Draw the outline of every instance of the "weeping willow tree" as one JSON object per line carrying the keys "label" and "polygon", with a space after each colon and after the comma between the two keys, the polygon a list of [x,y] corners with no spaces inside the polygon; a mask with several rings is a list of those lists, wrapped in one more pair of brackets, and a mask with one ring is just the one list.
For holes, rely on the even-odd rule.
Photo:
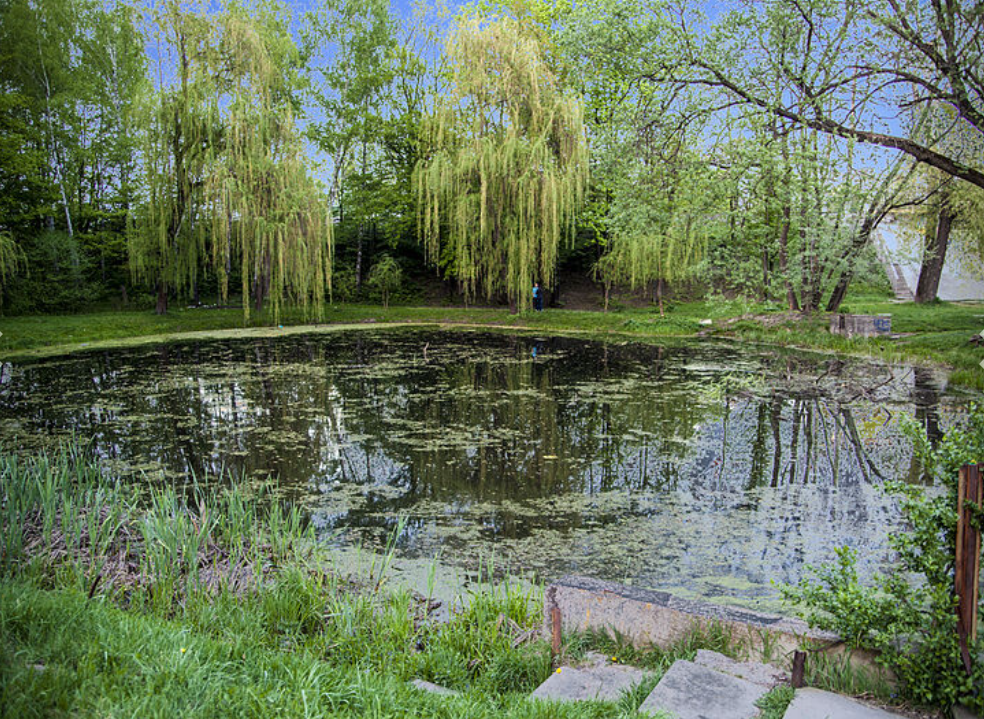
{"label": "weeping willow tree", "polygon": [[2,306],[4,291],[4,286],[8,278],[12,276],[25,266],[26,268],[26,260],[22,251],[10,233],[2,231],[0,231],[0,309]]}
{"label": "weeping willow tree", "polygon": [[544,61],[540,43],[516,21],[506,17],[487,24],[473,17],[462,19],[447,41],[445,51],[450,72],[450,88],[437,99],[434,114],[423,123],[422,134],[425,156],[416,167],[413,177],[420,233],[428,260],[460,281],[466,297],[506,295],[512,308],[529,308],[533,281],[551,285],[561,236],[572,231],[574,212],[583,200],[589,174],[581,103],[563,90],[558,79]]}
{"label": "weeping willow tree", "polygon": [[216,16],[186,12],[173,2],[166,7],[159,27],[177,68],[175,85],[161,88],[151,104],[152,122],[147,145],[149,202],[131,244],[131,260],[137,273],[157,281],[159,301],[169,286],[179,292],[193,289],[203,267],[216,273],[223,302],[227,297],[233,266],[238,263],[245,320],[252,306],[258,313],[269,300],[276,318],[285,299],[320,313],[331,280],[331,222],[320,189],[308,171],[301,137],[294,123],[293,110],[300,58],[283,17],[271,6],[252,14],[233,4]]}
{"label": "weeping willow tree", "polygon": [[320,313],[331,280],[331,221],[321,190],[307,171],[303,145],[293,119],[293,92],[300,64],[300,55],[283,22],[269,11],[255,18],[234,7],[221,20],[220,56],[228,74],[226,92],[214,99],[210,113],[222,116],[223,142],[204,187],[211,206],[212,257],[220,278],[223,296],[227,293],[228,273],[225,269],[237,255],[240,263],[244,312],[248,318],[250,297],[258,313],[268,298],[276,318],[284,298]]}
{"label": "weeping willow tree", "polygon": [[[136,210],[128,235],[128,255],[133,276],[156,287],[158,315],[166,312],[171,292],[185,294],[198,283],[198,274],[206,253],[204,228],[199,221],[205,206],[201,185],[206,168],[206,150],[218,142],[218,128],[211,123],[207,110],[209,88],[208,75],[199,59],[207,54],[213,28],[204,17],[182,10],[176,2],[159,9],[154,18],[157,31],[157,84],[144,103],[143,154],[147,202]],[[169,82],[164,78],[172,74],[174,79]]]}
{"label": "weeping willow tree", "polygon": [[695,173],[665,172],[666,168],[655,169],[646,163],[633,159],[626,163],[625,172],[616,184],[616,191],[611,210],[611,237],[608,250],[595,266],[595,273],[606,285],[606,306],[611,283],[627,283],[633,290],[652,285],[661,316],[664,312],[664,283],[687,279],[703,260],[708,238],[713,226],[712,211],[714,192],[708,177]]}

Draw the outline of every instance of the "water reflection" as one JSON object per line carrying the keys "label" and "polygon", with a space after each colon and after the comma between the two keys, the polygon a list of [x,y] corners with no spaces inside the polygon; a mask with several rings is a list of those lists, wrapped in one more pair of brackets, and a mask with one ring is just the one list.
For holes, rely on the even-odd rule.
{"label": "water reflection", "polygon": [[901,415],[914,414],[934,436],[963,409],[963,400],[943,393],[933,372],[777,353],[757,353],[722,343],[663,346],[602,344],[575,340],[405,330],[160,346],[156,349],[96,353],[14,367],[0,390],[3,442],[27,450],[71,433],[92,440],[93,448],[118,470],[156,481],[223,471],[277,477],[284,492],[308,507],[318,528],[342,542],[381,540],[403,514],[410,518],[399,548],[407,556],[430,557],[441,551],[446,561],[472,563],[494,551],[499,566],[534,571],[548,579],[572,571],[707,596],[738,596],[748,603],[775,597],[770,581],[796,581],[804,564],[828,561],[835,546],[850,544],[862,553],[862,572],[886,560],[885,538],[897,523],[897,513],[877,488],[886,476],[921,478],[897,426]]}

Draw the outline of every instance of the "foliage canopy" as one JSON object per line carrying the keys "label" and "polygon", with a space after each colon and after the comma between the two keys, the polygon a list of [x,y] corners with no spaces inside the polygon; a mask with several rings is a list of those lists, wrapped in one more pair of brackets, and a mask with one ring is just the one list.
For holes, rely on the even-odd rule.
{"label": "foliage canopy", "polygon": [[426,155],[418,164],[413,177],[419,213],[419,231],[429,259],[461,282],[467,297],[480,294],[489,300],[502,291],[513,305],[529,308],[532,282],[551,285],[561,236],[573,229],[574,212],[583,200],[588,176],[587,151],[580,100],[564,91],[557,74],[546,64],[540,42],[517,21],[506,17],[487,23],[473,16],[462,19],[445,44],[451,80],[449,90],[438,99],[433,116],[424,120],[422,131]]}

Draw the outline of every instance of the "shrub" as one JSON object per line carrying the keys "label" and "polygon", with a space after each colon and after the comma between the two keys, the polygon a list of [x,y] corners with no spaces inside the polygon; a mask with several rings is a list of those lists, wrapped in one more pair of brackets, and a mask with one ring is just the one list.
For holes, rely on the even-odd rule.
{"label": "shrub", "polygon": [[[879,661],[896,673],[904,693],[917,702],[948,708],[960,701],[978,712],[984,710],[984,635],[970,648],[971,671],[965,669],[958,640],[954,582],[957,512],[957,481],[960,466],[984,459],[984,409],[974,406],[966,423],[950,430],[935,448],[911,418],[903,427],[913,441],[915,456],[933,482],[932,490],[898,481],[886,482],[885,490],[897,497],[907,530],[892,535],[889,542],[898,555],[895,564],[886,575],[876,576],[871,586],[862,585],[856,573],[856,553],[847,547],[838,550],[835,564],[815,569],[797,585],[781,587],[785,599],[805,605],[804,617],[813,625],[838,632],[849,646],[873,649],[879,653]],[[981,527],[980,507],[973,520]]]}

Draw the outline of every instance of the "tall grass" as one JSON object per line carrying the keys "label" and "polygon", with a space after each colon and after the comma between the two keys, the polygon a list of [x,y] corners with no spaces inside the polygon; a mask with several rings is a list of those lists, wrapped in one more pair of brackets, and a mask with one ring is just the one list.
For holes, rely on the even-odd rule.
{"label": "tall grass", "polygon": [[[140,493],[107,477],[82,449],[70,444],[57,451],[28,458],[0,455],[2,494],[0,625],[4,661],[0,683],[6,701],[11,691],[25,692],[43,707],[84,697],[79,714],[161,713],[212,716],[208,701],[189,703],[178,687],[245,715],[310,716],[367,712],[382,717],[406,715],[401,706],[439,716],[631,717],[658,675],[678,656],[690,656],[700,647],[726,649],[728,638],[712,629],[669,651],[635,655],[619,643],[614,650],[655,670],[653,680],[616,703],[566,707],[529,703],[521,699],[551,674],[550,645],[540,637],[542,590],[507,577],[496,581],[492,562],[479,565],[479,589],[464,597],[446,621],[433,620],[431,598],[387,583],[400,526],[381,557],[372,557],[366,574],[349,576],[335,570],[329,553],[318,546],[300,511],[249,490],[243,483],[194,482],[186,492],[162,487]],[[406,692],[404,681],[423,678],[465,693],[455,708],[430,712],[437,700]],[[610,637],[569,637],[573,650],[610,649]],[[75,620],[57,631],[48,624],[70,607]],[[140,634],[125,649],[120,636]],[[256,675],[257,662],[273,674]]]}
{"label": "tall grass", "polygon": [[359,666],[331,664],[308,650],[285,652],[246,641],[232,642],[195,632],[180,624],[115,607],[110,603],[69,591],[44,591],[18,581],[0,584],[0,715],[23,719],[57,716],[150,716],[191,718],[234,717],[274,717],[287,719],[320,717],[392,719],[411,716],[444,719],[642,719],[641,715],[610,704],[561,705],[535,702],[515,693],[499,697],[472,691],[456,697],[436,696],[417,691],[394,675],[368,671]]}

